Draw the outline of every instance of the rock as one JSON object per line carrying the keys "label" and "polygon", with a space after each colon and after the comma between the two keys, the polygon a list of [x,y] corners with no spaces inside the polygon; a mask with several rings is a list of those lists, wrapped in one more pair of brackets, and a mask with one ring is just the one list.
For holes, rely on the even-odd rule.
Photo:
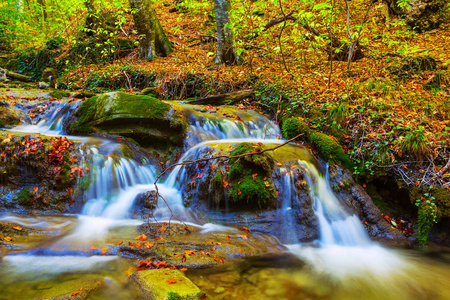
{"label": "rock", "polygon": [[112,92],[93,97],[83,102],[76,112],[74,117],[65,124],[65,129],[70,132],[76,134],[93,134],[98,133],[123,136],[134,140],[144,147],[163,148],[167,146],[181,146],[184,140],[184,130],[187,126],[181,116],[172,113],[170,105],[153,97],[128,94],[121,92]]}
{"label": "rock", "polygon": [[56,69],[52,68],[45,68],[43,71],[41,80],[45,82],[49,82],[50,87],[55,88],[56,88],[56,81],[58,77],[58,73]]}
{"label": "rock", "polygon": [[[122,256],[132,258],[149,259],[155,261],[165,261],[173,266],[198,269],[224,265],[231,263],[233,259],[238,259],[248,257],[256,257],[284,252],[286,249],[277,239],[271,236],[265,236],[231,229],[227,232],[215,232],[201,233],[202,228],[189,226],[190,234],[185,230],[184,225],[171,224],[171,230],[167,229],[164,234],[160,232],[158,236],[164,238],[157,240],[151,240],[152,245],[151,248],[130,246],[129,242],[135,243],[135,239],[123,240],[123,244],[118,249]],[[160,231],[161,224],[150,224],[150,228],[147,223],[142,225],[140,232],[147,234]],[[166,233],[170,231],[170,235]]]}
{"label": "rock", "polygon": [[100,277],[84,277],[86,278],[69,279],[49,288],[43,289],[38,289],[43,291],[36,299],[46,299],[63,300],[74,299],[78,300],[87,299],[91,293],[99,289],[105,285],[105,279]]}
{"label": "rock", "polygon": [[143,89],[140,94],[143,95],[148,95],[152,96],[156,98],[159,98],[160,96],[160,94],[157,87],[149,87],[144,89]]}
{"label": "rock", "polygon": [[92,92],[88,91],[80,91],[82,92],[75,93],[73,96],[73,98],[80,99],[86,98],[90,98],[96,96],[96,94]]}
{"label": "rock", "polygon": [[349,172],[338,166],[334,166],[329,169],[330,184],[335,190],[339,198],[349,206],[351,210],[357,214],[361,220],[366,221],[365,227],[371,237],[376,238],[399,239],[404,239],[403,235],[398,231],[393,229],[382,217],[380,210],[375,205],[372,200],[362,187],[356,184]]}
{"label": "rock", "polygon": [[58,99],[66,98],[70,97],[70,93],[68,92],[63,91],[59,90],[52,90],[49,94],[50,97]]}
{"label": "rock", "polygon": [[50,85],[44,82],[39,82],[37,86],[38,89],[47,89],[51,86]]}
{"label": "rock", "polygon": [[439,26],[444,20],[442,12],[444,8],[448,2],[447,0],[410,0],[406,7],[402,8],[398,6],[397,1],[391,1],[390,7],[396,14],[404,16],[407,22],[408,26],[415,30],[420,32],[432,30],[438,28]]}
{"label": "rock", "polygon": [[190,300],[201,299],[203,292],[179,270],[161,269],[154,269],[152,270],[140,271],[132,275],[133,279],[135,280],[143,294],[149,299],[160,300],[176,299],[185,300]]}
{"label": "rock", "polygon": [[157,194],[155,190],[151,190],[153,191],[148,191],[144,193],[141,193],[136,196],[135,201],[133,207],[133,214],[137,214],[139,216],[147,216],[150,212],[152,210],[156,207],[158,200]]}
{"label": "rock", "polygon": [[19,118],[14,110],[9,108],[0,106],[0,128],[10,128],[16,125],[20,124],[20,118]]}

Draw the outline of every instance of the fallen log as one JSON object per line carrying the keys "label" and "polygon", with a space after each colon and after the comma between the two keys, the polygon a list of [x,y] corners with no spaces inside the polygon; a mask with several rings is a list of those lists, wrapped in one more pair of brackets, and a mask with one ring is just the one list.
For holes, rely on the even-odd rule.
{"label": "fallen log", "polygon": [[30,76],[27,76],[10,71],[6,69],[0,68],[1,73],[5,72],[7,77],[11,79],[12,79],[24,82],[29,82],[31,81],[29,77]]}
{"label": "fallen log", "polygon": [[227,104],[233,104],[244,99],[249,97],[253,94],[254,90],[253,89],[250,89],[246,90],[241,90],[224,94],[217,95],[190,101],[187,102],[188,104],[207,105],[217,106]]}

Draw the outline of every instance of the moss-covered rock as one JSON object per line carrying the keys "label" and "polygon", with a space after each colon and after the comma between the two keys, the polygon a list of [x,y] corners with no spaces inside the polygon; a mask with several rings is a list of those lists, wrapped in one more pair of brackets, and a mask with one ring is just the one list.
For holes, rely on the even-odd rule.
{"label": "moss-covered rock", "polygon": [[75,114],[77,119],[72,121],[67,125],[70,132],[77,134],[82,134],[105,133],[115,135],[119,135],[134,139],[143,147],[155,147],[157,148],[169,145],[181,145],[183,141],[183,134],[186,127],[185,123],[179,115],[171,113],[171,106],[153,97],[128,94],[121,92],[112,92],[93,97],[83,102]]}
{"label": "moss-covered rock", "polygon": [[302,118],[290,118],[283,121],[282,130],[284,136],[289,139],[296,137],[298,135],[303,133],[303,134],[307,135],[312,131],[305,123]]}
{"label": "moss-covered rock", "polygon": [[68,92],[63,91],[59,90],[52,90],[49,94],[49,96],[53,98],[60,99],[70,97],[70,93]]}
{"label": "moss-covered rock", "polygon": [[147,298],[158,300],[192,300],[201,299],[203,292],[179,270],[161,269],[155,269],[151,270],[140,271],[134,274],[133,273],[133,278],[137,283],[140,289]]}
{"label": "moss-covered rock", "polygon": [[20,124],[20,119],[12,109],[5,107],[0,107],[0,128],[4,128],[6,127],[8,128]]}
{"label": "moss-covered rock", "polygon": [[160,94],[157,87],[149,87],[144,89],[143,89],[140,94],[143,95],[149,95],[158,98],[160,97]]}
{"label": "moss-covered rock", "polygon": [[333,162],[339,162],[347,168],[352,170],[353,165],[348,156],[338,142],[333,138],[325,134],[315,131],[311,129],[304,123],[302,119],[298,118],[290,118],[283,121],[283,125],[282,129],[283,133],[286,138],[292,138],[302,133],[304,134],[305,139],[311,143],[317,150],[321,156],[323,156],[326,161]]}
{"label": "moss-covered rock", "polygon": [[272,170],[274,165],[274,161],[272,156],[266,152],[261,154],[257,152],[261,151],[258,144],[245,143],[241,143],[231,152],[231,156],[237,156],[249,153],[256,153],[252,155],[247,155],[240,158],[235,158],[230,160],[231,167],[228,173],[228,177],[231,187],[228,196],[232,201],[241,205],[244,201],[248,206],[260,208],[270,206],[270,200],[274,198],[274,189],[271,177]]}

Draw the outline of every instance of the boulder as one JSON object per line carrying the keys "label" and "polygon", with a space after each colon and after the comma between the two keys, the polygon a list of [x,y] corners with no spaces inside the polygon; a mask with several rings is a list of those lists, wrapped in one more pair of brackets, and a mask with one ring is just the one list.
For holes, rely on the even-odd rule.
{"label": "boulder", "polygon": [[121,92],[112,92],[103,94],[85,100],[75,113],[75,117],[68,121],[65,129],[69,132],[75,134],[103,134],[118,135],[133,139],[144,147],[162,148],[166,146],[178,146],[182,145],[184,138],[185,123],[181,116],[173,113],[170,105],[151,96],[145,96],[128,94]]}
{"label": "boulder", "polygon": [[20,119],[17,115],[14,110],[6,107],[1,107],[0,105],[0,128],[5,128],[5,127],[9,128],[14,126],[20,124]]}
{"label": "boulder", "polygon": [[69,279],[50,287],[46,286],[42,291],[41,295],[35,299],[53,299],[58,300],[75,299],[77,300],[88,299],[90,294],[95,291],[101,288],[105,285],[105,279],[101,277],[86,277],[82,278],[74,279]]}
{"label": "boulder", "polygon": [[415,30],[420,32],[432,30],[438,28],[440,24],[444,21],[442,11],[444,9],[448,2],[447,0],[410,0],[406,7],[399,7],[396,1],[391,1],[390,7],[395,14],[404,16],[407,22],[408,26]]}

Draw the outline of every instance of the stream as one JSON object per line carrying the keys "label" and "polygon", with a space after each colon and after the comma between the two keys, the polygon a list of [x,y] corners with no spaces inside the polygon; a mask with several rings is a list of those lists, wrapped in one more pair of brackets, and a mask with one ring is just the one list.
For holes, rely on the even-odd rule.
{"label": "stream", "polygon": [[[274,215],[276,225],[281,229],[275,237],[249,233],[262,242],[279,250],[267,255],[235,259],[217,267],[199,269],[189,268],[184,274],[212,299],[436,299],[450,299],[450,252],[430,248],[425,251],[390,249],[372,241],[358,217],[336,196],[328,180],[327,166],[320,168],[308,149],[294,144],[287,146],[291,157],[295,156],[295,166],[304,172],[309,194],[319,230],[319,238],[311,243],[301,243],[293,225],[293,204],[296,200],[295,179],[291,165],[285,164],[278,166],[279,204]],[[44,299],[57,289],[75,291],[89,282],[104,281],[102,288],[93,290],[88,299],[145,299],[136,284],[125,275],[126,271],[135,264],[135,259],[121,255],[114,246],[109,247],[106,255],[99,250],[108,245],[115,245],[117,241],[136,238],[136,228],[147,221],[133,214],[136,196],[154,189],[158,171],[149,158],[138,162],[119,153],[120,142],[98,137],[67,136],[63,129],[64,120],[78,107],[79,101],[53,101],[51,110],[40,121],[24,120],[23,124],[7,131],[12,134],[20,133],[64,136],[83,145],[82,155],[89,158],[84,163],[91,170],[88,175],[91,183],[83,193],[85,202],[79,214],[31,216],[0,212],[0,221],[33,229],[40,233],[18,240],[22,248],[0,249],[0,299]],[[221,148],[243,142],[260,143],[271,147],[284,143],[278,125],[255,111],[235,110],[238,119],[223,119],[216,115],[199,111],[205,109],[190,105],[183,105],[184,113],[189,115],[189,127],[183,153],[178,162],[198,159],[208,151],[208,155],[220,154]],[[236,235],[238,221],[220,223],[214,214],[185,207],[183,198],[192,175],[185,166],[177,166],[158,182],[158,190],[162,197],[152,215],[151,222],[185,224],[194,228],[196,239],[207,240],[216,235]],[[46,93],[40,93],[39,97],[46,99]],[[242,227],[246,224],[242,213]],[[7,94],[4,88],[0,93]],[[189,242],[189,235],[184,239]]]}

